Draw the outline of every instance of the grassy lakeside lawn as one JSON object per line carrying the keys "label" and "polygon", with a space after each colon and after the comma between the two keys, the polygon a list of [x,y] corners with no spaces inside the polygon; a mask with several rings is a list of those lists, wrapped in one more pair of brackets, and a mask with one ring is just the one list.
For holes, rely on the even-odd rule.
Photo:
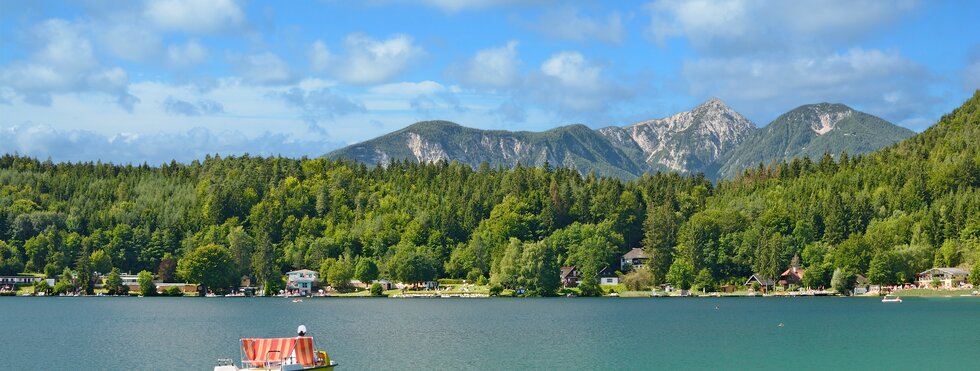
{"label": "grassy lakeside lawn", "polygon": [[[476,294],[489,294],[489,285],[480,286],[457,284],[440,285],[443,287],[449,287],[449,289],[437,290],[404,290],[399,289],[387,290],[383,292],[384,296],[405,295],[453,295]],[[339,293],[330,293],[329,296],[334,297],[370,297],[370,290],[365,289],[351,292]],[[509,290],[505,290],[502,296],[505,296]]]}
{"label": "grassy lakeside lawn", "polygon": [[895,296],[916,297],[958,297],[962,295],[970,295],[975,290],[969,289],[943,290],[923,289],[906,289],[896,291],[890,294]]}

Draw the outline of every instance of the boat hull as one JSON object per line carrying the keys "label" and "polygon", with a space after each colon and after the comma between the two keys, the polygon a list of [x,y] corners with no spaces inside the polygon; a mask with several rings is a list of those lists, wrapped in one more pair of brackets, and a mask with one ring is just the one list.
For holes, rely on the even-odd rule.
{"label": "boat hull", "polygon": [[339,364],[335,363],[331,363],[330,365],[317,366],[305,368],[299,366],[295,368],[291,368],[290,365],[285,365],[281,368],[277,367],[263,368],[265,367],[245,368],[239,368],[232,366],[220,366],[213,369],[216,371],[287,371],[328,371],[333,370]]}

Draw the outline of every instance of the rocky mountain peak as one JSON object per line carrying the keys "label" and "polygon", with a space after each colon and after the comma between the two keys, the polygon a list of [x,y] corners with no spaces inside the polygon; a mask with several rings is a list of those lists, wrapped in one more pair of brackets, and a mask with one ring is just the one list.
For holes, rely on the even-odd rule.
{"label": "rocky mountain peak", "polygon": [[801,106],[800,108],[790,113],[799,115],[798,122],[809,123],[812,130],[819,135],[826,134],[835,128],[840,121],[852,116],[856,112],[852,109],[844,104],[819,103]]}
{"label": "rocky mountain peak", "polygon": [[695,108],[695,110],[702,109],[728,109],[728,105],[720,99],[716,97],[712,97],[707,100]]}
{"label": "rocky mountain peak", "polygon": [[661,169],[680,171],[699,171],[739,143],[755,129],[755,125],[718,98],[712,98],[688,111],[682,112],[664,118],[640,122],[624,128],[620,131],[612,129],[600,132],[615,142],[634,146],[643,153],[646,163]]}

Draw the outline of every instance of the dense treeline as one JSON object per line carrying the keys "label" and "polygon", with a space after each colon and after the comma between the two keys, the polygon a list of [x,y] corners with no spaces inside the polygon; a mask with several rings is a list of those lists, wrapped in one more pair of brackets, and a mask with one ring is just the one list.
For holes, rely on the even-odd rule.
{"label": "dense treeline", "polygon": [[[53,277],[65,272],[152,271],[165,280],[189,279],[195,266],[227,260],[222,279],[208,282],[224,287],[246,274],[274,288],[285,271],[297,268],[318,269],[341,280],[376,265],[379,276],[408,282],[441,277],[477,279],[483,277],[509,288],[523,287],[536,294],[551,294],[558,287],[558,267],[575,264],[587,278],[607,266],[618,266],[618,256],[633,247],[643,247],[655,257],[651,275],[656,282],[704,286],[740,281],[754,272],[776,277],[795,257],[807,270],[807,285],[829,286],[832,274],[866,274],[873,282],[886,284],[907,281],[929,266],[971,265],[980,258],[980,93],[919,136],[867,156],[805,159],[748,170],[737,178],[714,185],[701,175],[654,174],[627,182],[561,168],[474,168],[456,163],[394,162],[382,168],[344,161],[249,157],[209,157],[201,162],[150,167],[94,163],[60,164],[12,155],[0,157],[0,273],[41,272]],[[588,278],[582,290],[587,293],[596,284]]]}

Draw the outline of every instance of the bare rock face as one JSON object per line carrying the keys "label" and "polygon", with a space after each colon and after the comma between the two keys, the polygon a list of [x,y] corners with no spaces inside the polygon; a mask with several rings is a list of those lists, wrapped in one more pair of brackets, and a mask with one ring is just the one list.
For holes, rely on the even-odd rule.
{"label": "bare rock face", "polygon": [[447,154],[439,143],[433,143],[428,141],[418,134],[416,133],[407,133],[407,139],[406,144],[411,151],[417,161],[421,163],[435,162],[448,158]]}
{"label": "bare rock face", "polygon": [[643,161],[653,169],[686,172],[704,171],[720,157],[740,143],[756,127],[753,123],[718,99],[713,98],[689,111],[678,113],[669,117],[641,122],[622,128],[610,128],[600,129],[600,133],[607,137],[610,141],[623,146],[636,146],[644,155]]}
{"label": "bare rock face", "polygon": [[855,112],[850,109],[836,109],[826,105],[813,105],[810,109],[814,111],[814,115],[817,119],[811,121],[811,129],[820,136],[828,133],[836,127],[837,123],[851,116]]}

